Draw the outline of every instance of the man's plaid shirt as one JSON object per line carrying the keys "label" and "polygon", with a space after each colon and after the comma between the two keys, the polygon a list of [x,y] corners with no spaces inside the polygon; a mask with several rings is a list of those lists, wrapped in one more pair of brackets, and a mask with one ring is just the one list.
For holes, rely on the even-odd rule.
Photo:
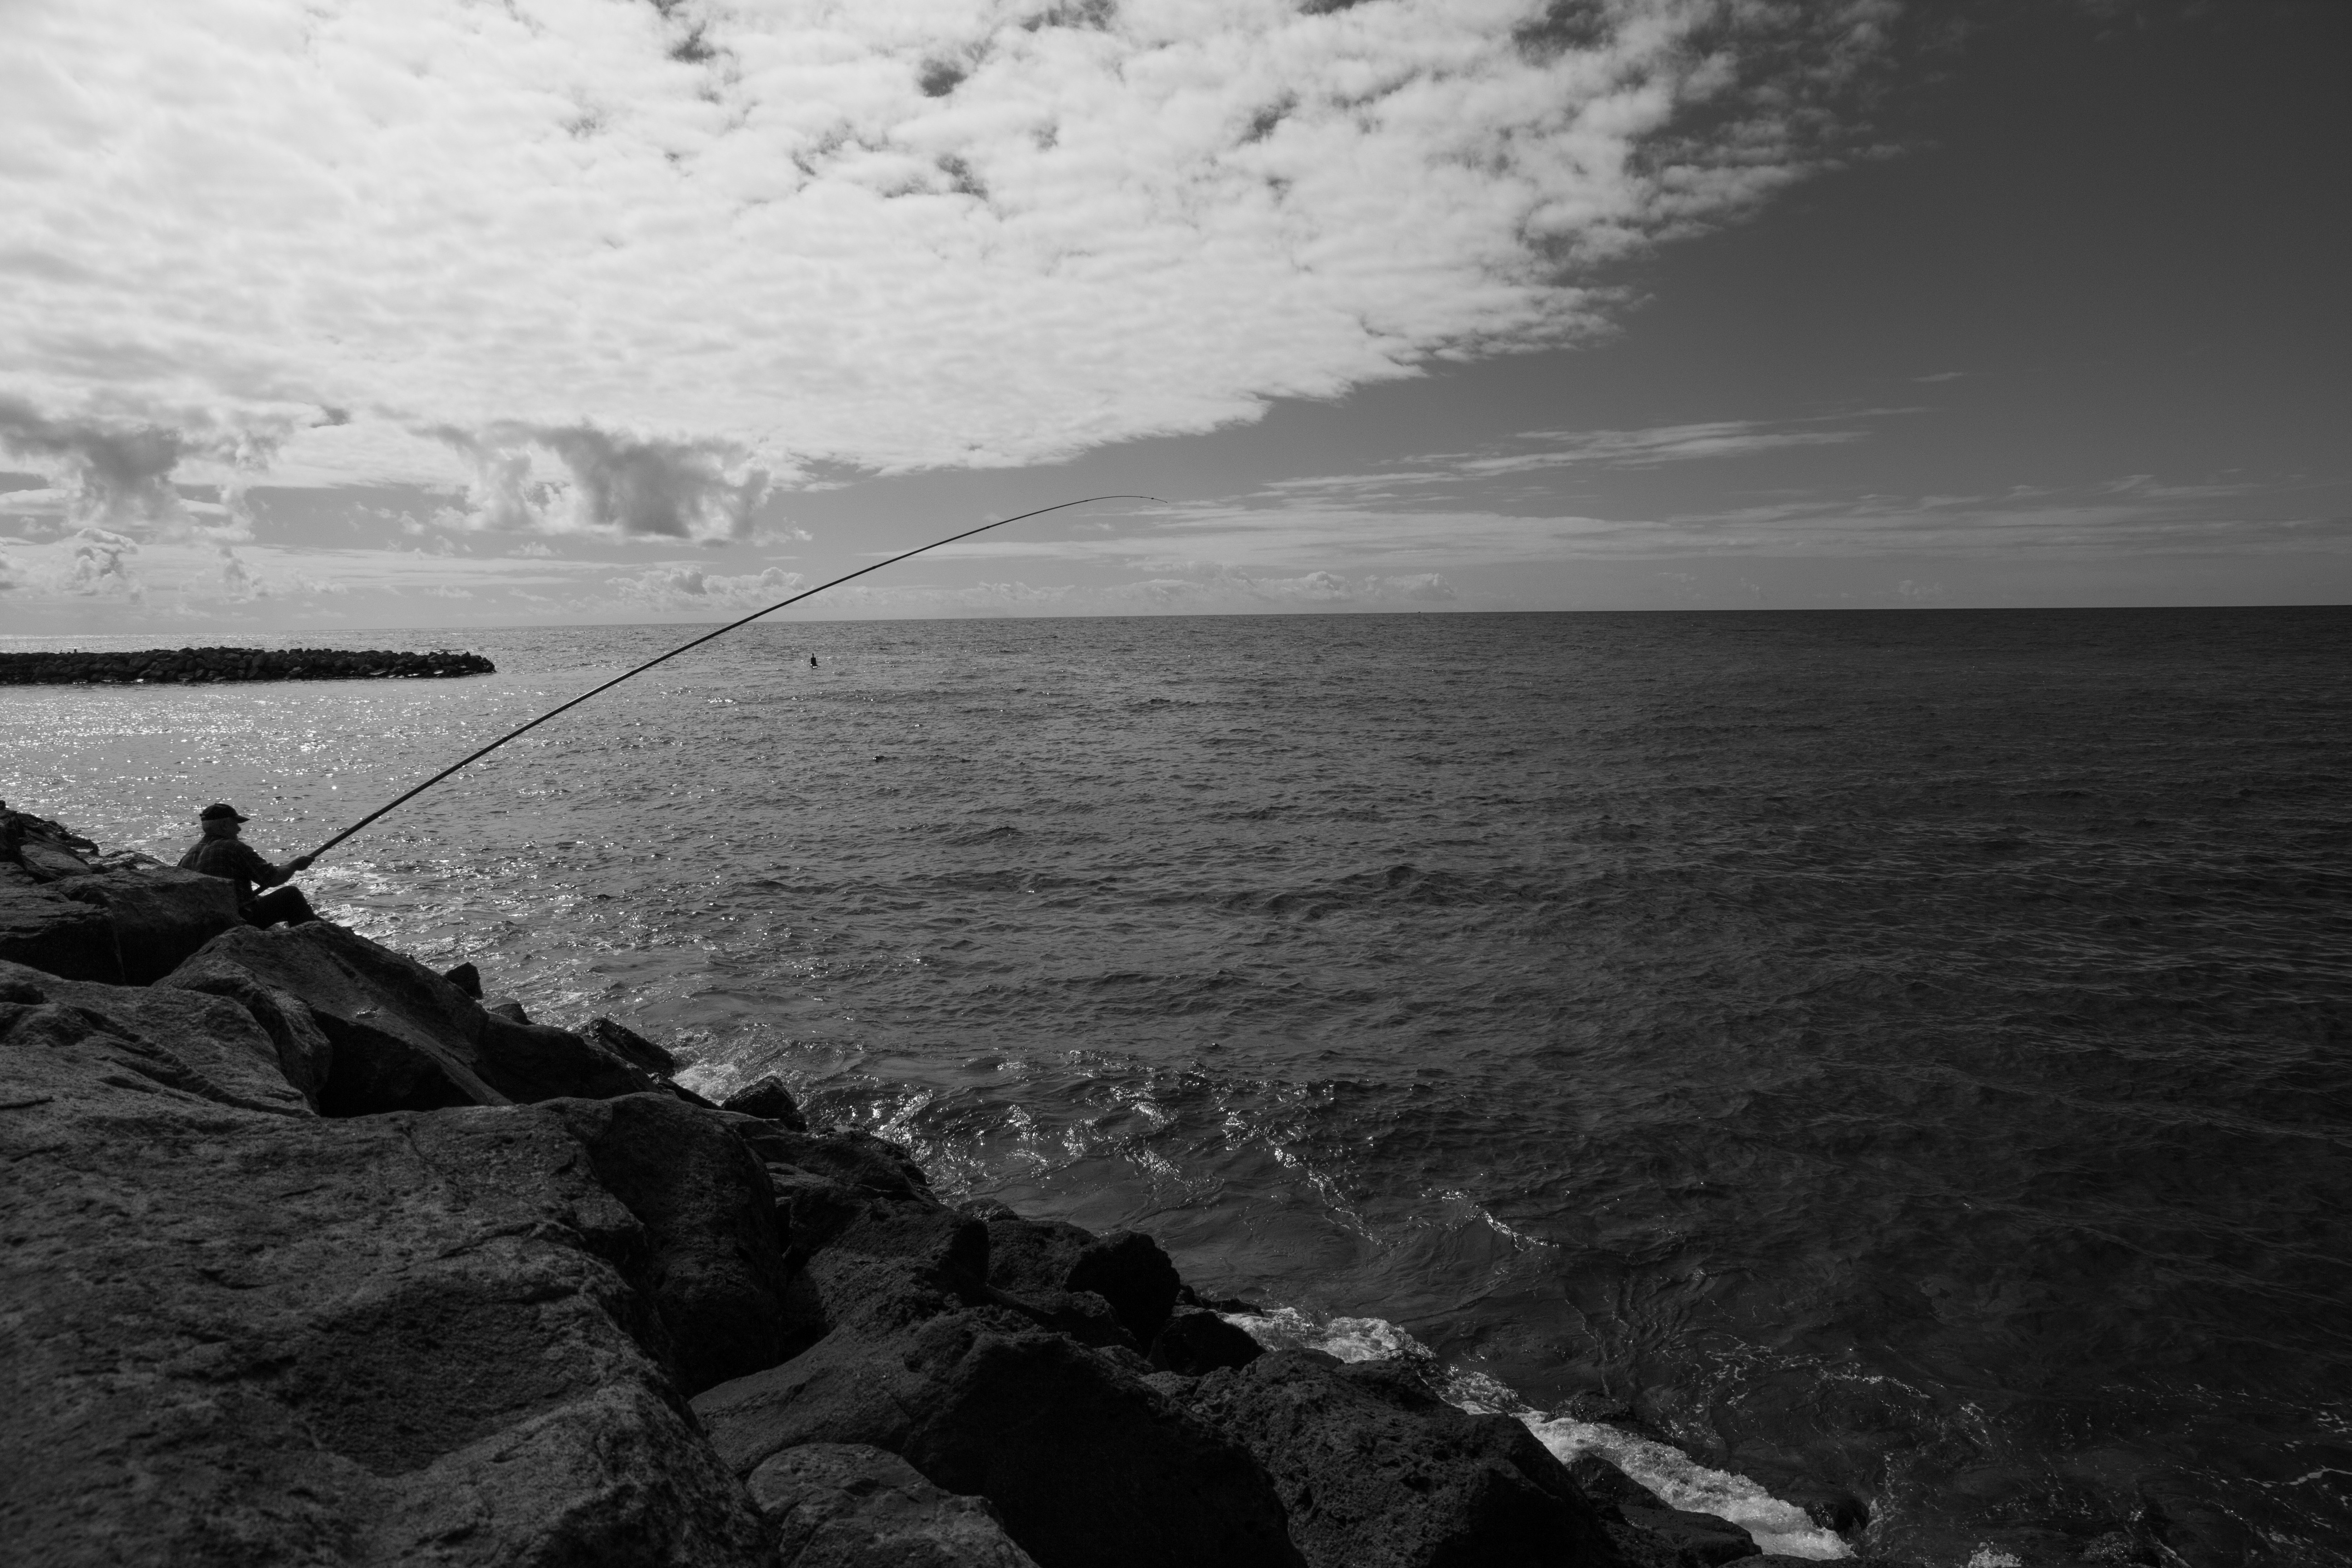
{"label": "man's plaid shirt", "polygon": [[287,873],[275,867],[240,839],[206,837],[187,851],[178,864],[180,868],[230,879],[235,883],[236,900],[240,906],[252,902],[256,887],[269,888],[287,879]]}

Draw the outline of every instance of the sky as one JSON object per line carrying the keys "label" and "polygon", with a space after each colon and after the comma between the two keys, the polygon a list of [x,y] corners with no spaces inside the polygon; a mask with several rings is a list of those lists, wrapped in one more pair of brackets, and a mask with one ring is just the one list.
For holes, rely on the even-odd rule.
{"label": "sky", "polygon": [[814,597],[794,616],[2343,603],[2352,600],[2352,205],[2342,195],[2352,155],[2352,7],[2336,0],[207,0],[0,4],[0,635],[723,620],[977,523],[1094,494],[1137,494],[1020,521]]}

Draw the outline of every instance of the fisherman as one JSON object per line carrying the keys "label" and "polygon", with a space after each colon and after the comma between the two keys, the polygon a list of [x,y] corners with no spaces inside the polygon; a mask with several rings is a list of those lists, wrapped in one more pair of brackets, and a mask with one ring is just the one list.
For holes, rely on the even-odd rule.
{"label": "fisherman", "polygon": [[[251,924],[262,928],[316,920],[316,915],[300,889],[282,885],[312,864],[312,856],[298,856],[282,868],[274,866],[239,838],[242,823],[249,820],[227,804],[218,803],[205,807],[198,816],[204,837],[181,858],[180,868],[232,880],[240,913]],[[257,888],[273,889],[257,895]]]}

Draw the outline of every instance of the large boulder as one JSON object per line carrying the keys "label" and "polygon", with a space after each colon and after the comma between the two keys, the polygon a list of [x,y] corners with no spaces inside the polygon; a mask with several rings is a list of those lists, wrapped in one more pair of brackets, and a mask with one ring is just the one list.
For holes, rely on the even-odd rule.
{"label": "large boulder", "polygon": [[[777,1121],[791,1131],[804,1131],[809,1128],[806,1118],[781,1078],[773,1074],[763,1077],[751,1085],[728,1097],[721,1104],[727,1110]],[[609,1024],[609,1020],[599,1019],[599,1024]]]}
{"label": "large boulder", "polygon": [[882,1338],[839,1331],[785,1364],[705,1391],[693,1404],[718,1452],[739,1475],[750,1476],[777,1453],[811,1442],[869,1444],[901,1456],[931,1482],[953,1492],[988,1498],[1014,1541],[1044,1568],[1294,1567],[1300,1562],[1285,1533],[1282,1510],[1265,1471],[1253,1458],[1111,1360],[1000,1308],[948,1311]]}
{"label": "large boulder", "polygon": [[1261,1345],[1249,1334],[1213,1311],[1186,1308],[1174,1313],[1151,1344],[1150,1359],[1155,1368],[1190,1376],[1202,1376],[1215,1370],[1245,1366],[1264,1353]]}
{"label": "large boulder", "polygon": [[643,1093],[606,1100],[564,1100],[546,1103],[586,1151],[594,1176],[645,1227],[650,1254],[646,1285],[667,1334],[678,1377],[688,1393],[772,1365],[784,1354],[783,1299],[787,1281],[782,1232],[766,1172],[723,1121],[665,1094]]}
{"label": "large boulder", "polygon": [[77,901],[52,886],[45,886],[14,864],[0,864],[0,961],[25,965],[67,979],[118,985],[124,980],[114,921],[103,908]]}
{"label": "large boulder", "polygon": [[[619,1055],[656,1078],[669,1079],[679,1070],[679,1064],[670,1053],[641,1035],[608,1017],[599,1016],[592,1019],[582,1032],[587,1037]],[[478,996],[478,977],[476,993]]]}
{"label": "large boulder", "polygon": [[1095,1316],[1091,1301],[1100,1300],[1132,1349],[1152,1346],[1176,1305],[1182,1281],[1156,1241],[1138,1231],[1118,1231],[1104,1237],[1066,1222],[1030,1220],[1003,1212],[990,1221],[989,1284],[1070,1320],[1067,1331],[1087,1335],[1078,1325]]}
{"label": "large boulder", "polygon": [[149,984],[170,973],[217,934],[242,925],[233,882],[194,871],[159,868],[99,872],[58,883],[56,889],[67,898],[102,909],[113,919],[124,981],[134,985]]}
{"label": "large boulder", "polygon": [[1759,1550],[1749,1532],[1732,1521],[1712,1514],[1623,1503],[1617,1506],[1618,1520],[1610,1521],[1606,1530],[1624,1555],[1637,1563],[1669,1563],[1675,1568],[1710,1568],[1759,1556]]}
{"label": "large boulder", "polygon": [[1472,1415],[1428,1394],[1410,1369],[1381,1362],[1338,1366],[1312,1354],[1282,1351],[1202,1377],[1190,1394],[1191,1410],[1252,1453],[1271,1475],[1287,1512],[1290,1536],[1312,1568],[1576,1568],[1617,1563],[1618,1554],[1599,1516],[1560,1464],[1521,1423],[1502,1415]]}
{"label": "large boulder", "polygon": [[185,990],[224,997],[242,1007],[273,1044],[281,1075],[317,1110],[324,1094],[332,1062],[332,1046],[306,1005],[290,994],[264,984],[248,970],[223,959],[201,955],[184,963],[153,986],[157,991]]}
{"label": "large boulder", "polygon": [[780,1452],[753,1471],[747,1483],[752,1501],[777,1531],[777,1552],[782,1568],[1036,1568],[1033,1560],[1008,1538],[985,1500],[949,1493],[927,1481],[900,1458],[865,1445],[810,1444]]}
{"label": "large boulder", "polygon": [[554,1108],[468,1109],[337,1121],[311,1117],[289,1085],[257,1093],[276,1051],[239,1005],[205,993],[80,986],[12,966],[0,971],[0,1299],[9,1303],[0,1374],[0,1502],[11,1562],[229,1568],[257,1563],[556,1564],[588,1563],[748,1568],[768,1561],[764,1526],[700,1435],[662,1364],[649,1229],[591,1176],[592,1158]]}
{"label": "large boulder", "polygon": [[0,1058],[29,1107],[100,1102],[120,1107],[175,1097],[284,1116],[309,1117],[311,1108],[278,1070],[276,1047],[243,1007],[214,995],[71,982],[23,965],[0,961]]}
{"label": "large boulder", "polygon": [[651,1078],[614,1054],[566,1031],[494,1017],[442,974],[331,922],[320,921],[267,930],[241,927],[224,932],[202,948],[196,959],[242,968],[262,984],[304,1003],[332,1047],[329,1077],[319,1100],[322,1113],[341,1116],[465,1105],[534,1101],[560,1097],[607,1098],[655,1089]]}

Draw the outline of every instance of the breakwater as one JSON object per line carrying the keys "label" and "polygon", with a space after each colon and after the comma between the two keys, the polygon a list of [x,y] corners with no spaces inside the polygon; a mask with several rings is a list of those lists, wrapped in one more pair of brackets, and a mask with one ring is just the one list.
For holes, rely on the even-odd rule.
{"label": "breakwater", "polygon": [[55,651],[0,653],[0,685],[78,684],[201,683],[273,680],[446,678],[493,673],[495,666],[479,654],[446,650],[422,652],[321,648],[184,647],[122,651]]}

